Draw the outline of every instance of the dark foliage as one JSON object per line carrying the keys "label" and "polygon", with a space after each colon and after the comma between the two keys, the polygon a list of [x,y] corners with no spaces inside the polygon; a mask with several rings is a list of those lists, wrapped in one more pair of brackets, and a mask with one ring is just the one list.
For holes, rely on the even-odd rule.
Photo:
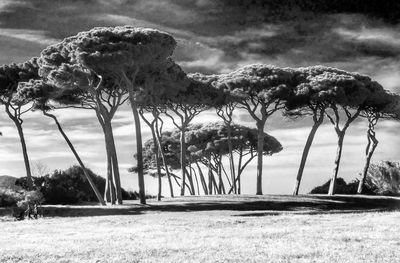
{"label": "dark foliage", "polygon": [[[355,180],[347,184],[343,178],[337,178],[336,180],[336,184],[335,193],[338,194],[356,194],[359,182],[358,180]],[[318,186],[311,190],[310,194],[327,194],[329,189],[330,181],[329,179],[327,182],[320,186]],[[363,190],[362,194],[371,195],[376,195],[376,188],[377,187],[372,184],[367,183]]]}
{"label": "dark foliage", "polygon": [[[97,202],[97,199],[89,184],[84,176],[82,168],[75,165],[63,171],[59,170],[55,170],[52,174],[41,177],[34,177],[33,181],[36,189],[40,191],[43,195],[45,200],[45,204],[74,204],[84,202]],[[98,188],[99,189],[105,189],[105,179],[102,177],[97,175],[88,169],[89,174]],[[133,192],[129,192],[123,189],[122,190],[122,198],[126,200],[133,199],[137,199],[139,193]],[[20,185],[25,189],[27,189],[27,184],[26,177],[22,177],[16,181],[16,185]]]}

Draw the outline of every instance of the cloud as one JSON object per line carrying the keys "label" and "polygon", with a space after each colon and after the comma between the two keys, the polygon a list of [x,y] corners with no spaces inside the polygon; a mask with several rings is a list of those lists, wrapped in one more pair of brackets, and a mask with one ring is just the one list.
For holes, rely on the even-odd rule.
{"label": "cloud", "polygon": [[16,29],[4,28],[0,28],[0,36],[17,39],[23,41],[36,43],[45,46],[53,44],[59,42],[60,40],[47,37],[45,31],[38,30]]}

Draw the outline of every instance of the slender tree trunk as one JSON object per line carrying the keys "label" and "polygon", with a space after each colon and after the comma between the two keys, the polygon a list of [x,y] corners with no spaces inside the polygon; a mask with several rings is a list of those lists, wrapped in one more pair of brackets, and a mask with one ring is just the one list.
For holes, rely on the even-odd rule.
{"label": "slender tree trunk", "polygon": [[145,189],[144,181],[143,162],[142,136],[141,132],[141,128],[140,119],[137,106],[133,98],[132,94],[130,94],[130,100],[131,108],[133,113],[135,125],[136,138],[137,156],[138,179],[139,191],[139,195],[140,203],[142,204],[146,204]]}
{"label": "slender tree trunk", "polygon": [[361,179],[358,186],[357,193],[358,194],[362,194],[363,188],[365,184],[365,183],[369,168],[371,159],[376,148],[379,142],[376,138],[375,135],[376,134],[372,131],[371,133],[369,130],[368,135],[369,138],[372,142],[372,146],[367,148],[366,160]]}
{"label": "slender tree trunk", "polygon": [[196,172],[194,168],[191,167],[192,174],[194,174],[194,177],[196,182],[197,192],[199,196],[200,194],[200,190],[198,177]]}
{"label": "slender tree trunk", "polygon": [[15,124],[18,131],[19,136],[22,149],[22,150],[24,161],[26,171],[28,188],[29,190],[33,190],[33,183],[32,178],[31,171],[27,149],[23,131],[22,125],[18,120],[17,118],[13,118],[13,120]]}
{"label": "slender tree trunk", "polygon": [[116,195],[118,205],[123,203],[122,197],[122,194],[120,178],[118,161],[114,138],[112,128],[111,121],[108,117],[104,117],[106,118],[103,118],[104,122],[104,129],[107,143],[109,148],[112,165],[112,169],[114,176],[114,180],[116,191]]}
{"label": "slender tree trunk", "polygon": [[[217,169],[218,181],[218,185],[217,189],[218,194],[222,194],[222,169],[221,164],[218,160],[216,163],[217,165]],[[219,157],[218,158],[219,160]]]}
{"label": "slender tree trunk", "polygon": [[200,179],[203,189],[205,195],[208,195],[208,191],[206,182],[204,176],[203,172],[202,172],[201,168],[198,163],[199,162],[196,162],[196,166],[197,166],[200,178]]}
{"label": "slender tree trunk", "polygon": [[167,178],[169,186],[170,192],[170,194],[172,198],[174,197],[174,193],[173,188],[171,177],[166,160],[165,154],[162,147],[160,135],[158,132],[159,131],[156,131],[156,135],[159,152],[160,153],[164,168]]}
{"label": "slender tree trunk", "polygon": [[82,169],[86,178],[87,179],[97,198],[101,205],[106,205],[105,201],[104,200],[89,174],[86,168],[80,158],[74,147],[69,139],[63,130],[60,124],[55,116],[51,114],[44,112],[43,112],[45,116],[52,118],[55,122],[57,126],[59,131],[68,145]]}
{"label": "slender tree trunk", "polygon": [[156,150],[155,155],[156,161],[156,165],[158,177],[157,176],[158,182],[158,189],[157,200],[160,201],[161,201],[162,191],[162,180],[161,175],[162,177],[161,171],[161,167],[159,153],[159,149],[157,145],[157,141],[156,134],[154,128],[155,127],[150,127],[151,129],[152,134],[153,138],[153,142],[155,146]]}
{"label": "slender tree trunk", "polygon": [[208,187],[209,187],[208,191],[211,196],[212,194],[213,185],[212,176],[211,159],[211,158],[210,156],[208,159]]}
{"label": "slender tree trunk", "polygon": [[227,125],[227,134],[228,140],[229,158],[231,175],[231,179],[233,183],[233,190],[236,195],[237,193],[237,186],[235,182],[236,174],[234,160],[233,152],[232,139],[232,134],[231,136],[232,131],[231,122],[228,122]]}
{"label": "slender tree trunk", "polygon": [[182,127],[180,135],[180,147],[181,152],[180,156],[182,176],[181,179],[181,186],[180,195],[183,196],[185,195],[186,174],[186,143],[185,138],[186,126],[184,125],[182,125]]}
{"label": "slender tree trunk", "polygon": [[257,187],[256,195],[261,195],[263,194],[262,187],[262,180],[263,160],[263,155],[264,135],[264,128],[265,122],[258,122],[257,125],[258,133],[257,152],[258,153],[257,158],[257,183],[256,187]]}
{"label": "slender tree trunk", "polygon": [[104,199],[106,202],[110,202],[111,204],[115,204],[116,200],[115,189],[113,181],[113,175],[112,170],[111,157],[107,150],[107,173],[105,190]]}
{"label": "slender tree trunk", "polygon": [[303,152],[300,165],[298,171],[294,188],[293,194],[294,196],[298,195],[300,185],[308,155],[316,133],[320,125],[322,124],[324,115],[323,112],[317,122],[314,122],[314,124],[308,136]]}
{"label": "slender tree trunk", "polygon": [[338,175],[339,167],[342,153],[344,137],[345,135],[345,131],[342,131],[338,133],[338,140],[337,151],[333,173],[331,177],[330,185],[329,188],[328,195],[334,195],[335,191],[337,175]]}
{"label": "slender tree trunk", "polygon": [[238,190],[237,188],[238,192],[237,192],[240,196],[241,192],[241,168],[243,156],[243,150],[241,147],[239,157],[238,171],[237,180]]}

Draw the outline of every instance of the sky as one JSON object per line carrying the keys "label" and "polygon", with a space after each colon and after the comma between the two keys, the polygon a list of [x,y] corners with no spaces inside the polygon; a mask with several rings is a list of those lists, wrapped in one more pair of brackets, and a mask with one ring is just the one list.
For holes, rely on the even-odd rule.
{"label": "sky", "polygon": [[[269,0],[139,0],[135,1],[119,0],[0,0],[0,64],[18,63],[39,55],[42,49],[67,37],[97,26],[127,25],[156,28],[167,32],[174,36],[178,43],[173,58],[186,72],[225,73],[248,64],[261,63],[285,67],[298,67],[321,64],[368,75],[392,92],[400,93],[400,2],[395,0],[380,1],[376,0],[293,0],[289,1]],[[306,118],[294,122],[276,114],[268,120],[265,131],[279,140],[284,148],[282,152],[264,159],[264,193],[277,194],[291,194],[303,147],[312,122]],[[37,112],[25,114],[23,125],[32,166],[42,163],[51,170],[67,168],[76,162],[59,134],[53,122]],[[65,109],[55,112],[87,166],[100,175],[105,175],[105,153],[104,138],[93,111]],[[333,170],[337,139],[331,124],[326,121],[318,131],[308,159],[300,192],[305,193],[328,180]],[[137,190],[136,174],[128,174],[127,169],[134,165],[135,141],[133,118],[128,106],[124,106],[117,113],[113,123],[122,177],[122,184],[125,189]],[[367,123],[360,118],[350,127],[346,136],[344,150],[339,175],[349,181],[356,179],[363,167]],[[0,175],[24,176],[24,165],[18,136],[15,128],[4,112],[0,117],[0,129],[4,135],[0,139]],[[398,160],[400,152],[399,123],[391,121],[381,121],[377,128],[379,145],[373,158],[374,163],[383,160]],[[243,193],[255,193],[255,163],[251,163],[244,176]],[[252,127],[254,123],[244,112],[236,111],[235,122]],[[212,110],[199,115],[195,122],[219,121]],[[146,181],[147,192],[153,195],[156,191],[156,180],[149,177]],[[143,129],[144,138],[149,139],[149,130]],[[168,121],[165,128],[173,128]]]}

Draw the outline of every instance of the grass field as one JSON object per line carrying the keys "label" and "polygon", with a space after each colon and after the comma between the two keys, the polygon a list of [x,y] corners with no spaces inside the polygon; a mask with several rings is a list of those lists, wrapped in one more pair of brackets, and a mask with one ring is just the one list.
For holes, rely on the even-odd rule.
{"label": "grass field", "polygon": [[2,216],[0,240],[0,262],[338,262],[400,262],[400,223],[400,200],[395,198],[318,197],[260,196],[231,197],[218,196],[214,197],[194,197],[167,199],[160,203],[152,201],[146,206],[140,206],[134,202],[114,208],[109,207],[103,208],[91,206],[53,206],[45,207],[46,217],[36,220],[13,222]]}

